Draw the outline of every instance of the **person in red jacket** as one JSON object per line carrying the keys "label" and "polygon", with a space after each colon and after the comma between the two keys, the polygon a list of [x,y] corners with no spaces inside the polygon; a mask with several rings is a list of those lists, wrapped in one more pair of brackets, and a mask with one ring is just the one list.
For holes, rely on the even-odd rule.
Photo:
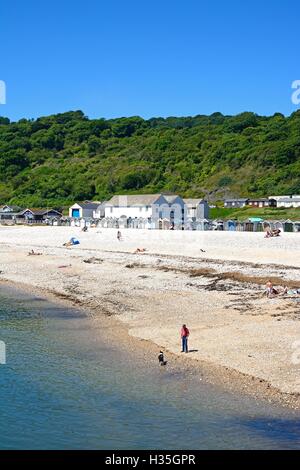
{"label": "person in red jacket", "polygon": [[188,353],[188,338],[190,333],[189,330],[185,324],[184,324],[181,329],[182,348],[182,352]]}

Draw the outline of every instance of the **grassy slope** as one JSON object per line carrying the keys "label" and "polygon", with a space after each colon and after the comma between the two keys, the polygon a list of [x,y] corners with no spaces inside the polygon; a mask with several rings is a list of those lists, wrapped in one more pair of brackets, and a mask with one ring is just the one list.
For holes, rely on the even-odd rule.
{"label": "grassy slope", "polygon": [[270,219],[271,220],[295,220],[300,221],[300,208],[294,208],[288,209],[282,208],[276,209],[278,208],[252,208],[232,209],[217,207],[210,210],[210,217],[213,219],[222,219],[224,220],[237,219],[242,221],[251,217],[260,217],[266,220]]}

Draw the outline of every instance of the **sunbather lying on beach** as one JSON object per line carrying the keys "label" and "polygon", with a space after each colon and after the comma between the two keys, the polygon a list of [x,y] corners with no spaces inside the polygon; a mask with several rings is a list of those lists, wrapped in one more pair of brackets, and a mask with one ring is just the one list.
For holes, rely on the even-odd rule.
{"label": "sunbather lying on beach", "polygon": [[74,237],[72,237],[69,241],[63,244],[63,246],[70,247],[74,245],[76,245],[80,244],[79,240],[78,240]]}
{"label": "sunbather lying on beach", "polygon": [[265,238],[270,238],[272,236],[271,231],[272,230],[266,230],[265,234]]}
{"label": "sunbather lying on beach", "polygon": [[34,252],[33,248],[29,253],[28,251],[28,256],[37,255],[42,255],[42,253],[36,252]]}
{"label": "sunbather lying on beach", "polygon": [[266,291],[267,297],[270,297],[274,295],[278,295],[279,293],[273,286],[272,282],[269,280],[266,284]]}
{"label": "sunbather lying on beach", "polygon": [[266,294],[268,298],[272,298],[274,296],[280,295],[284,295],[288,292],[288,288],[286,287],[283,288],[283,290],[278,289],[275,289],[271,281],[269,280],[266,285]]}
{"label": "sunbather lying on beach", "polygon": [[136,253],[142,253],[146,252],[146,249],[144,248],[138,248],[133,252]]}
{"label": "sunbather lying on beach", "polygon": [[275,237],[279,237],[281,232],[281,230],[280,229],[276,229],[272,230],[270,228],[266,230],[265,238]]}

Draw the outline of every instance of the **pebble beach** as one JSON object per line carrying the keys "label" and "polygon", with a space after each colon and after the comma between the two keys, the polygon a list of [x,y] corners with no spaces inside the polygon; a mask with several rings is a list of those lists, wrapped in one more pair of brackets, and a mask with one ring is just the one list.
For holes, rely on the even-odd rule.
{"label": "pebble beach", "polygon": [[[264,239],[264,233],[122,230],[121,242],[117,238],[117,230],[93,228],[83,233],[79,227],[2,226],[0,230],[0,281],[36,291],[76,305],[84,309],[94,322],[114,325],[116,331],[120,328],[120,341],[126,342],[129,337],[131,347],[142,347],[150,357],[162,348],[173,366],[188,367],[205,380],[271,400],[278,400],[294,408],[300,408],[300,342],[300,296],[287,295],[269,299],[265,294],[265,284],[269,278],[276,287],[300,288],[300,238],[298,233],[283,233],[280,238]],[[187,324],[191,332],[189,354],[181,354],[179,333],[182,323]],[[81,244],[68,248],[62,245],[72,237],[78,238]],[[32,250],[40,255],[27,255]],[[145,251],[136,254],[137,247]]]}

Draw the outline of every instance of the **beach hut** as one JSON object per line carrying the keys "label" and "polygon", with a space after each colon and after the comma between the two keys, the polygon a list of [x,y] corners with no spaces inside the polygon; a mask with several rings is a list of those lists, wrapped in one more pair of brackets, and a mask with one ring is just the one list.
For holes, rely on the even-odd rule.
{"label": "beach hut", "polygon": [[127,220],[127,228],[133,228],[133,221],[132,217],[128,217]]}
{"label": "beach hut", "polygon": [[152,226],[151,218],[147,218],[145,222],[145,229],[150,229],[154,228]]}
{"label": "beach hut", "polygon": [[[160,218],[158,221],[158,226],[159,230],[166,230],[170,228],[170,220],[166,218]],[[174,228],[177,228],[176,224],[175,223]]]}
{"label": "beach hut", "polygon": [[96,212],[98,208],[100,204],[101,203],[97,202],[86,201],[82,203],[76,203],[69,208],[69,217],[72,218],[78,218],[76,219],[85,218],[89,218],[93,217],[93,214],[95,210]]}
{"label": "beach hut", "polygon": [[300,232],[300,221],[294,221],[294,232]]}
{"label": "beach hut", "polygon": [[213,230],[222,231],[224,230],[224,221],[222,220],[215,220],[212,222],[213,228]]}
{"label": "beach hut", "polygon": [[[195,230],[196,228],[196,224],[192,218],[188,218],[186,221],[185,225],[185,229],[188,230]],[[200,224],[200,221],[199,222]]]}
{"label": "beach hut", "polygon": [[170,220],[166,218],[164,218],[163,221],[163,229],[165,230],[169,230],[170,228]]}
{"label": "beach hut", "polygon": [[94,223],[94,219],[90,218],[82,218],[84,219],[80,219],[80,227],[82,228],[86,227],[90,228],[93,223]]}
{"label": "beach hut", "polygon": [[202,219],[200,220],[195,221],[197,222],[193,222],[193,230],[203,231],[207,231],[211,229],[212,227],[211,221],[207,219]]}
{"label": "beach hut", "polygon": [[100,222],[102,228],[108,228],[109,223],[108,218],[103,218]]}
{"label": "beach hut", "polygon": [[272,229],[275,230],[279,230],[284,231],[284,221],[274,220],[275,221],[271,221]]}
{"label": "beach hut", "polygon": [[212,224],[211,220],[207,219],[204,219],[203,222],[203,226],[205,231],[211,230],[212,228]]}
{"label": "beach hut", "polygon": [[104,224],[104,228],[112,228],[113,224],[112,218],[108,217],[107,217],[103,220],[105,221]]}
{"label": "beach hut", "polygon": [[294,222],[288,219],[289,220],[284,221],[282,224],[284,232],[290,232],[288,233],[294,232]]}
{"label": "beach hut", "polygon": [[62,225],[61,218],[57,217],[52,217],[54,218],[48,219],[45,220],[46,224],[54,226],[58,226]]}
{"label": "beach hut", "polygon": [[229,220],[225,222],[225,230],[230,231],[236,231],[237,229],[237,221],[235,220]]}
{"label": "beach hut", "polygon": [[249,219],[247,219],[243,221],[244,231],[247,232],[254,232],[254,223]]}
{"label": "beach hut", "polygon": [[127,219],[126,215],[122,215],[118,220],[119,224],[119,228],[128,228],[128,224],[127,223],[128,219]]}
{"label": "beach hut", "polygon": [[142,217],[138,219],[138,228],[141,229],[145,229],[148,223],[148,219],[146,218],[145,218]]}
{"label": "beach hut", "polygon": [[241,232],[245,231],[244,230],[244,223],[238,220],[237,222],[236,220],[236,231]]}
{"label": "beach hut", "polygon": [[64,226],[71,226],[71,219],[67,217],[62,217],[59,221],[59,225]]}
{"label": "beach hut", "polygon": [[253,222],[253,231],[256,232],[262,232],[263,230],[263,219],[258,217],[250,217],[249,220],[252,224]]}

